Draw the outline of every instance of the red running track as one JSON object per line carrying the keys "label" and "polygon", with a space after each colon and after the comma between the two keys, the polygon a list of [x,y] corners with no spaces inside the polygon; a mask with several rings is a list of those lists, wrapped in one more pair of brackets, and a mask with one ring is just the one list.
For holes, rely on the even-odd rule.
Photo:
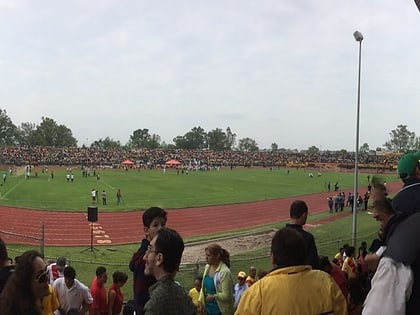
{"label": "red running track", "polygon": [[[307,203],[311,214],[316,214],[327,210],[326,198],[335,193],[321,193],[295,197],[237,204],[168,210],[168,226],[176,230],[184,237],[203,235],[254,227],[280,221],[286,221],[289,216],[289,206],[294,199],[302,199]],[[90,224],[85,213],[32,210],[0,206],[0,236],[6,243],[39,244],[38,238],[41,234],[41,226],[44,225],[45,239],[45,246],[85,246],[90,245]],[[97,222],[93,224],[94,245],[113,245],[139,242],[143,235],[143,228],[141,219],[143,211],[139,210],[108,213],[99,213]],[[388,183],[388,191],[392,194],[398,191],[401,187],[401,182]],[[18,234],[31,235],[33,239],[23,238]],[[350,189],[341,191],[351,192]],[[365,191],[366,187],[360,190]]]}

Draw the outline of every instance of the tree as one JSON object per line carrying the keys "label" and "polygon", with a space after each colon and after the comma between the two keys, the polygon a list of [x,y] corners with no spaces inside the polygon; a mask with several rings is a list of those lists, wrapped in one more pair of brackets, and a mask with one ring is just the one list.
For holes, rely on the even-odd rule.
{"label": "tree", "polygon": [[274,152],[278,150],[278,146],[277,143],[272,143],[271,146],[271,150]]}
{"label": "tree", "polygon": [[407,129],[407,125],[398,125],[396,129],[392,130],[389,134],[391,139],[383,145],[389,150],[396,152],[405,153],[411,151],[416,150],[416,145],[418,141],[414,132],[412,132]]}
{"label": "tree", "polygon": [[312,146],[308,148],[307,153],[310,155],[318,155],[320,151],[320,149],[319,148],[315,146]]}
{"label": "tree", "polygon": [[255,140],[248,137],[247,138],[243,138],[239,140],[238,145],[238,149],[241,151],[256,151],[259,149],[257,144]]}
{"label": "tree", "polygon": [[12,122],[10,118],[7,114],[6,110],[2,110],[0,107],[0,145],[14,145],[19,144],[19,134],[18,129]]}
{"label": "tree", "polygon": [[41,124],[36,127],[31,136],[29,140],[30,145],[48,146],[63,147],[71,147],[77,145],[77,141],[72,135],[72,131],[64,125],[58,125],[53,119],[46,117],[42,117]]}
{"label": "tree", "polygon": [[21,123],[21,125],[18,129],[19,135],[19,143],[22,145],[27,145],[31,143],[32,141],[31,139],[33,138],[35,129],[36,129],[36,125],[33,123],[28,122],[24,123]]}
{"label": "tree", "polygon": [[365,154],[369,153],[370,149],[368,144],[366,143],[364,143],[360,148],[360,150],[359,148],[360,153]]}
{"label": "tree", "polygon": [[121,144],[120,141],[116,141],[108,137],[107,137],[104,139],[100,138],[100,139],[93,142],[90,147],[93,148],[112,149],[116,149],[121,148]]}
{"label": "tree", "polygon": [[143,129],[139,129],[135,130],[131,136],[129,141],[128,146],[132,148],[143,148],[154,149],[159,147],[161,139],[159,135],[155,134],[151,135],[149,133],[149,129],[145,128]]}
{"label": "tree", "polygon": [[208,145],[209,149],[218,151],[226,149],[226,134],[222,129],[218,128],[217,128],[213,130],[212,130],[207,133],[207,137]]}
{"label": "tree", "polygon": [[195,127],[193,128],[183,136],[178,136],[175,138],[173,140],[177,148],[186,149],[203,149],[207,147],[207,135],[204,129],[199,126],[200,127]]}
{"label": "tree", "polygon": [[226,149],[230,150],[231,149],[235,146],[236,142],[236,134],[232,132],[230,127],[227,127],[226,132]]}

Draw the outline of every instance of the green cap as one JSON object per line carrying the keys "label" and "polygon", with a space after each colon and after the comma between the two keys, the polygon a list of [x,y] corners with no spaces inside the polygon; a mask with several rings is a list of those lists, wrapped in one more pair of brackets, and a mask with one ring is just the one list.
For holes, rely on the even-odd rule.
{"label": "green cap", "polygon": [[414,174],[418,164],[420,160],[420,152],[415,152],[417,153],[408,153],[401,157],[398,163],[398,174],[401,178],[405,178],[410,176]]}

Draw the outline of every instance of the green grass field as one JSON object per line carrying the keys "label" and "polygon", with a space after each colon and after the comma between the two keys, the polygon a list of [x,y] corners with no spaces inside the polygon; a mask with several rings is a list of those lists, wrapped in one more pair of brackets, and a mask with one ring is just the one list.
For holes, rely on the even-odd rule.
{"label": "green grass field", "polygon": [[[159,206],[167,209],[233,203],[262,200],[317,193],[326,191],[326,183],[330,181],[332,189],[335,182],[339,183],[340,189],[353,188],[354,173],[324,172],[320,178],[316,176],[317,171],[314,171],[315,178],[308,178],[308,171],[292,169],[288,175],[286,169],[282,169],[271,171],[265,168],[247,169],[239,168],[232,170],[226,168],[219,171],[190,171],[188,175],[184,174],[177,175],[176,170],[170,169],[164,174],[162,170],[143,170],[139,172],[132,170],[106,170],[100,171],[100,180],[93,176],[83,178],[81,171],[74,169],[75,182],[67,182],[66,177],[67,172],[65,168],[54,170],[54,180],[48,174],[38,171],[38,176],[25,179],[23,175],[8,177],[5,184],[0,187],[0,204],[28,208],[51,210],[67,210],[84,212],[91,203],[91,190],[96,189],[99,193],[99,206],[101,211],[116,211],[138,209],[145,209],[151,206]],[[122,196],[122,205],[116,205],[116,190],[121,188]],[[367,186],[367,174],[361,174],[359,178],[359,185]],[[103,207],[100,198],[103,189],[107,194],[107,205]],[[396,175],[382,175],[389,182],[396,180]]]}
{"label": "green grass field", "polygon": [[[167,170],[166,174],[159,170],[141,172],[116,170],[101,171],[99,181],[94,177],[83,178],[80,171],[75,171],[75,181],[71,183],[66,182],[66,169],[56,169],[54,179],[43,173],[26,181],[23,176],[8,177],[6,183],[0,187],[0,204],[14,206],[51,210],[59,210],[86,211],[86,206],[91,204],[90,189],[106,190],[108,194],[108,204],[105,208],[100,205],[101,211],[118,211],[139,208],[146,208],[152,205],[156,205],[166,208],[174,208],[251,201],[302,195],[326,191],[326,182],[330,181],[332,186],[338,181],[341,189],[353,188],[353,173],[342,173],[326,172],[320,177],[309,178],[306,170],[291,170],[288,175],[285,169],[275,170],[259,169],[223,169],[219,171],[203,172],[191,172],[187,175],[177,174],[175,170]],[[129,274],[129,281],[123,288],[124,296],[130,299],[132,295],[132,284],[131,273],[128,269],[128,262],[139,245],[130,245],[102,247],[95,257],[90,251],[81,253],[83,247],[45,247],[45,258],[55,258],[61,255],[65,255],[78,272],[78,278],[89,286],[97,266],[102,265],[107,266],[109,276],[118,269]],[[316,237],[319,254],[331,256],[336,253],[340,245],[351,242],[352,218],[348,217],[310,230]],[[248,270],[249,265],[255,265],[259,269],[271,270],[270,260],[268,256],[269,243],[266,248],[250,251],[232,257],[232,271],[234,275],[240,270]],[[376,235],[379,224],[363,211],[358,216],[358,236],[369,243]],[[176,279],[187,288],[192,287],[195,265],[182,266]],[[8,245],[9,253],[13,258],[31,247],[22,245]],[[123,201],[121,206],[116,206],[115,193],[118,188],[122,189]],[[328,212],[309,217],[309,222],[329,216]],[[367,186],[367,174],[360,174],[360,186]],[[282,228],[286,222],[277,222],[265,227],[270,228]],[[389,182],[397,180],[395,175],[382,175]],[[221,235],[207,236],[207,238],[219,237]],[[195,237],[195,241],[204,237]],[[186,243],[194,239],[185,239]],[[200,262],[201,268],[205,262]]]}

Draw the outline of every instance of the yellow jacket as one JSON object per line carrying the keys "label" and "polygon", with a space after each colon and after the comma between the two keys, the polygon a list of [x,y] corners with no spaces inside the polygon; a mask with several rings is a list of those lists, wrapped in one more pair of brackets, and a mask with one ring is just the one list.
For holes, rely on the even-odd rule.
{"label": "yellow jacket", "polygon": [[271,272],[248,288],[244,293],[236,310],[235,315],[279,315],[288,314],[299,315],[332,314],[336,315],[347,314],[347,302],[341,291],[331,276],[324,271],[314,270],[308,265],[302,265],[277,269]]}
{"label": "yellow jacket", "polygon": [[50,294],[42,298],[42,306],[43,308],[42,315],[54,315],[54,311],[58,309],[59,305],[59,302],[57,297],[51,285],[49,283],[49,290]]}

